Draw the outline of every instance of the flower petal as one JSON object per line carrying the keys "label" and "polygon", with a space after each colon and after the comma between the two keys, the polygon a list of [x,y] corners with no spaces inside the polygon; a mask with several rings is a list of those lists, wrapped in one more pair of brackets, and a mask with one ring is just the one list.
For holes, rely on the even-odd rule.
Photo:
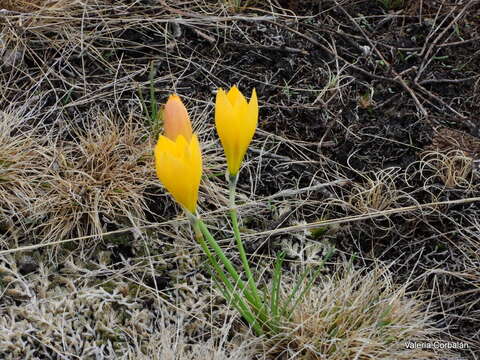
{"label": "flower petal", "polygon": [[197,136],[193,134],[190,143],[186,141],[183,135],[179,135],[175,142],[162,135],[159,139],[154,151],[157,176],[164,186],[171,194],[178,203],[192,213],[195,212],[198,197],[198,193],[202,171],[202,159],[200,147]]}
{"label": "flower petal", "polygon": [[245,97],[243,95],[236,86],[233,86],[229,91],[227,95],[228,99],[231,104],[231,105],[235,107],[238,104],[247,104]]}
{"label": "flower petal", "polygon": [[217,93],[215,112],[215,120],[217,131],[221,141],[227,160],[228,170],[231,175],[236,175],[238,172],[248,147],[251,141],[257,126],[258,118],[258,104],[255,89],[248,104],[242,93],[234,86],[229,91],[227,95],[221,88]]}
{"label": "flower petal", "polygon": [[190,119],[187,110],[179,97],[175,93],[169,97],[163,111],[164,123],[164,135],[174,141],[178,135],[183,135],[188,142],[192,135],[192,128]]}

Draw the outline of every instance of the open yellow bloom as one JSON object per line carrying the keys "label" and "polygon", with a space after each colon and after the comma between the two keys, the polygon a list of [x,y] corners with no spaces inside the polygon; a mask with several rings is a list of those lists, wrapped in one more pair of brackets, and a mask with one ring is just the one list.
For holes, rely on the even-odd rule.
{"label": "open yellow bloom", "polygon": [[173,141],[175,141],[178,135],[183,135],[186,140],[190,141],[192,134],[192,128],[189,116],[187,110],[181,100],[177,95],[174,94],[169,96],[168,100],[163,110],[164,130],[164,135]]}
{"label": "open yellow bloom", "polygon": [[202,170],[202,158],[200,146],[196,134],[193,134],[191,138],[188,142],[183,135],[177,136],[175,142],[165,136],[161,135],[154,150],[155,161],[157,176],[176,201],[192,214],[195,213]]}
{"label": "open yellow bloom", "polygon": [[231,176],[236,176],[238,172],[248,147],[252,139],[257,126],[258,118],[258,104],[255,88],[252,93],[249,103],[235,85],[227,93],[223,90],[219,89],[216,96],[215,119],[216,127],[227,159],[228,171]]}

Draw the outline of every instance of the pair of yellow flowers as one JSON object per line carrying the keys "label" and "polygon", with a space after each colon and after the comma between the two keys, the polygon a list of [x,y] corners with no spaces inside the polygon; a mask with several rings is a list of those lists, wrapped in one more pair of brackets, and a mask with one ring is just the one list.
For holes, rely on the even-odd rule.
{"label": "pair of yellow flowers", "polygon": [[[178,203],[191,213],[195,215],[199,187],[202,174],[202,158],[200,146],[197,135],[193,131],[188,113],[180,98],[176,95],[171,95],[165,105],[164,112],[164,135],[160,135],[154,151],[157,176]],[[235,85],[227,93],[221,89],[217,91],[215,110],[215,125],[227,159],[229,176],[236,177],[247,149],[252,139],[257,126],[258,118],[258,104],[255,90],[253,90],[249,103]]]}

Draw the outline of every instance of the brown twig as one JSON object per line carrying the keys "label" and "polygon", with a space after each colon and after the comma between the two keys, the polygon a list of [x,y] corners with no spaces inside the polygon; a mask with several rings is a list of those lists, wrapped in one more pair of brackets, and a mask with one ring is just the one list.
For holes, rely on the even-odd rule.
{"label": "brown twig", "polygon": [[447,108],[461,118],[466,118],[465,116],[459,113],[444,101],[440,98],[428,90],[423,87],[422,85],[417,83],[416,86],[416,88],[432,99],[433,99]]}
{"label": "brown twig", "polygon": [[[449,29],[463,16],[465,12],[476,0],[472,0],[466,4],[463,8],[457,15],[434,40],[429,47],[426,53],[420,66],[419,70],[415,79],[415,83],[419,83],[418,82],[421,76],[432,60],[434,56],[430,56],[437,43],[441,40],[447,31]],[[423,56],[424,50],[423,49],[419,56]],[[452,9],[451,14],[456,9]]]}
{"label": "brown twig", "polygon": [[390,103],[398,98],[401,94],[397,93],[398,94],[395,94],[386,100],[381,103],[377,105],[373,108],[374,110],[379,109]]}
{"label": "brown twig", "polygon": [[437,207],[443,205],[451,205],[471,203],[476,202],[480,202],[480,197],[472,197],[463,199],[444,201],[434,202],[409,206],[398,208],[379,211],[373,211],[366,214],[354,215],[336,219],[323,220],[305,224],[295,225],[275,229],[262,232],[258,232],[253,235],[246,234],[245,237],[271,236],[278,234],[304,231],[307,229],[317,228],[323,226],[328,226],[330,225],[348,223],[358,221],[367,220],[379,217],[386,217],[390,215],[393,215],[420,210],[427,208]]}
{"label": "brown twig", "polygon": [[256,49],[260,49],[270,51],[276,51],[283,52],[300,54],[304,55],[308,55],[310,53],[309,52],[303,49],[294,48],[285,46],[273,46],[258,44],[251,44],[239,43],[229,42],[231,43],[227,43],[227,44],[239,47],[249,48]]}
{"label": "brown twig", "polygon": [[394,75],[394,79],[389,79],[390,81],[394,81],[398,83],[409,93],[411,97],[414,101],[418,109],[422,114],[427,121],[430,122],[428,118],[428,113],[412,89],[402,77],[400,73],[399,75],[385,58],[375,45],[367,35],[363,29],[341,5],[336,1],[336,4],[362,34],[364,38],[370,45],[373,51],[375,51],[382,61],[387,65],[390,72]]}
{"label": "brown twig", "polygon": [[[423,47],[399,47],[375,40],[371,40],[378,46],[385,47],[392,50],[403,51],[408,51],[412,52],[415,51],[419,51],[423,49]],[[442,44],[437,44],[433,46],[440,48],[451,47],[463,45],[473,42],[480,41],[480,37],[477,37],[469,39]],[[322,28],[322,31],[328,32],[342,36],[345,38],[352,38],[358,40],[363,40],[365,39],[361,36],[350,34],[341,30],[334,30]]]}
{"label": "brown twig", "polygon": [[334,52],[326,46],[309,36],[296,30],[289,27],[289,26],[273,21],[267,20],[265,21],[272,24],[275,26],[280,27],[299,36],[325,51],[326,52],[336,57],[349,66],[359,72],[367,76],[380,80],[389,81],[393,81],[392,79],[387,77],[381,76],[365,70],[358,66],[350,62],[338,54]]}
{"label": "brown twig", "polygon": [[429,79],[418,82],[418,85],[432,84],[443,83],[458,83],[465,82],[478,79],[480,78],[480,75],[475,75],[477,76],[467,77],[469,78],[451,79]]}
{"label": "brown twig", "polygon": [[193,28],[193,31],[199,36],[211,43],[215,43],[215,38],[212,37],[199,30],[195,28]]}

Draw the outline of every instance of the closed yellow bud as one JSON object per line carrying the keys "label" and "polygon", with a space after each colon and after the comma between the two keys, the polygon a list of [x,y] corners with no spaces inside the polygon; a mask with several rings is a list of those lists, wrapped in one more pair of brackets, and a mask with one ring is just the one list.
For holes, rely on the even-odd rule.
{"label": "closed yellow bud", "polygon": [[171,194],[176,201],[192,214],[195,214],[201,175],[202,177],[202,158],[200,146],[196,134],[192,135],[188,142],[182,134],[179,134],[174,141],[165,136],[161,135],[154,150],[155,161],[157,176],[164,186]]}
{"label": "closed yellow bud", "polygon": [[177,136],[182,135],[189,142],[192,136],[192,128],[190,119],[187,110],[181,100],[179,96],[174,94],[169,96],[168,100],[163,110],[164,130],[164,135],[168,138],[175,142]]}
{"label": "closed yellow bud", "polygon": [[258,103],[255,89],[253,90],[249,103],[235,85],[226,94],[224,90],[219,89],[216,96],[215,117],[216,128],[226,155],[228,167],[228,171],[231,176],[236,176],[238,172],[248,147],[252,139],[257,126],[258,118]]}

